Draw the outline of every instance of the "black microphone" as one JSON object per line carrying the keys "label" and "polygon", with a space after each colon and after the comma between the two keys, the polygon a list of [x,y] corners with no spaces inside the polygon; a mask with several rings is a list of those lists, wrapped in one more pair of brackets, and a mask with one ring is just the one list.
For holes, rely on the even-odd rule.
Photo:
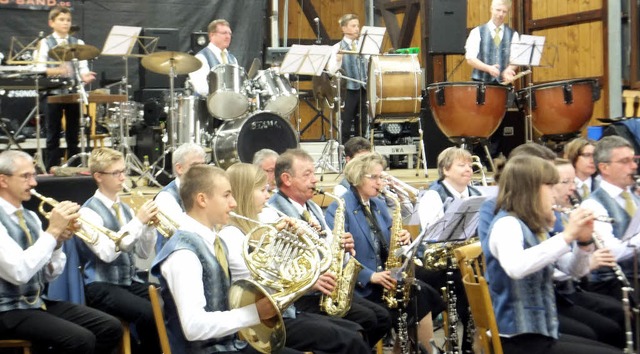
{"label": "black microphone", "polygon": [[317,37],[316,44],[321,44],[320,27],[320,21],[318,17],[315,17],[313,21],[315,22],[316,26],[317,33]]}

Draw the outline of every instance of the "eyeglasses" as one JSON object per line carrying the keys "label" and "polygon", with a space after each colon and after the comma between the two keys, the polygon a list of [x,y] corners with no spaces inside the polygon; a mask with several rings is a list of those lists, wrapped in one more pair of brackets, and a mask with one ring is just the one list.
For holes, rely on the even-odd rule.
{"label": "eyeglasses", "polygon": [[215,33],[218,33],[222,35],[232,35],[232,31],[226,31],[220,32],[216,31]]}
{"label": "eyeglasses", "polygon": [[119,170],[110,172],[104,171],[99,171],[98,173],[105,175],[109,175],[115,178],[120,177],[120,176],[125,174],[125,170]]}
{"label": "eyeglasses", "polygon": [[34,173],[26,172],[28,173],[23,173],[18,175],[10,174],[4,174],[7,176],[15,176],[20,178],[25,181],[28,181],[35,178],[37,175],[38,174]]}
{"label": "eyeglasses", "polygon": [[586,158],[593,158],[594,154],[592,153],[582,153],[578,155]]}
{"label": "eyeglasses", "polygon": [[633,164],[633,163],[637,164],[639,160],[638,158],[634,157],[633,158],[629,157],[628,158],[624,158],[619,160],[613,161],[603,161],[603,163],[616,163],[626,165]]}
{"label": "eyeglasses", "polygon": [[366,174],[363,176],[372,180],[380,180],[384,177],[382,175],[374,174]]}

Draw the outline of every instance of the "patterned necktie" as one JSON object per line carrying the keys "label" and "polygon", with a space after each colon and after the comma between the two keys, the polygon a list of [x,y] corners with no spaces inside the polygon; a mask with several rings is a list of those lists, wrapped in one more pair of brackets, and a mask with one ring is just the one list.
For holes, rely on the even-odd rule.
{"label": "patterned necktie", "polygon": [[355,52],[356,50],[357,52],[357,41],[355,40],[353,40],[351,46],[351,50]]}
{"label": "patterned necktie", "polygon": [[302,219],[306,222],[308,223],[311,222],[311,216],[308,210],[304,209],[302,213]]}
{"label": "patterned necktie", "polygon": [[626,189],[625,191],[624,191],[620,194],[623,199],[624,199],[625,203],[625,209],[628,214],[632,217],[633,217],[637,209],[635,204],[630,194]]}
{"label": "patterned necktie", "polygon": [[495,34],[493,38],[494,43],[496,47],[499,47],[500,45],[501,40],[500,35],[500,27],[497,27],[495,31]]}
{"label": "patterned necktie", "polygon": [[112,208],[114,209],[115,215],[117,221],[119,226],[121,226],[123,225],[121,215],[121,209],[120,204],[116,202],[116,203],[113,204]]}
{"label": "patterned necktie", "polygon": [[221,54],[222,64],[228,64],[228,59],[226,50],[222,50],[224,51],[221,51]]}
{"label": "patterned necktie", "polygon": [[214,241],[214,249],[215,255],[217,259],[227,278],[229,277],[229,268],[227,258],[224,251],[224,248],[220,239],[217,235]]}
{"label": "patterned necktie", "polygon": [[590,193],[589,185],[588,187],[585,182],[584,184],[583,182],[582,188],[581,186],[582,192],[582,198],[585,199],[589,197]]}
{"label": "patterned necktie", "polygon": [[20,228],[24,231],[27,238],[28,244],[30,247],[33,243],[33,241],[31,233],[28,227],[27,226],[26,221],[24,217],[23,210],[18,208],[15,212],[16,217],[17,216],[19,223]]}

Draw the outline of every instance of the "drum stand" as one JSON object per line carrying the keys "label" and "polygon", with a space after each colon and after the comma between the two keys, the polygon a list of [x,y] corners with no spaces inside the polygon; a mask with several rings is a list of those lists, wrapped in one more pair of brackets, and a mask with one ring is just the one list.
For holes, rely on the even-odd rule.
{"label": "drum stand", "polygon": [[[329,139],[326,143],[321,155],[314,167],[322,169],[320,181],[323,181],[324,174],[327,169],[335,173],[341,173],[342,169],[342,149],[341,114],[342,104],[341,95],[340,80],[342,76],[339,71],[334,76],[337,83],[337,95],[334,99],[334,103],[328,107],[332,110],[330,114]],[[337,107],[335,115],[336,117],[337,128],[335,131],[337,134],[337,141],[334,137],[334,126],[333,111],[336,106]],[[336,150],[338,154],[338,168],[335,167],[333,157]]]}
{"label": "drum stand", "polygon": [[86,135],[87,123],[90,122],[90,117],[84,113],[89,111],[89,105],[88,96],[83,83],[80,73],[79,62],[77,58],[73,58],[72,63],[77,84],[77,89],[79,97],[78,99],[80,119],[79,123],[80,129],[80,152],[70,157],[62,167],[69,167],[69,164],[79,158],[81,159],[80,167],[88,167],[87,158],[91,154],[86,151],[87,137]]}

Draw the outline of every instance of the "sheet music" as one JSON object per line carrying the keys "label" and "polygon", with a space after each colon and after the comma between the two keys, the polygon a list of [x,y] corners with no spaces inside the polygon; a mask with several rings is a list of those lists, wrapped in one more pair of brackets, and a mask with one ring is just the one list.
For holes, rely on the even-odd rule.
{"label": "sheet music", "polygon": [[320,76],[328,61],[332,53],[332,47],[324,45],[323,46],[313,45],[308,46],[302,45],[292,45],[290,48],[283,61],[280,68],[280,73],[294,73],[304,75],[309,75]]}
{"label": "sheet music", "polygon": [[106,39],[101,55],[107,55],[122,56],[130,54],[135,44],[142,29],[142,27],[125,26],[114,25]]}
{"label": "sheet music", "polygon": [[510,64],[517,65],[527,65],[539,66],[541,61],[545,41],[545,37],[541,36],[524,35],[520,35],[520,39],[519,42],[512,42],[510,50]]}
{"label": "sheet music", "polygon": [[360,39],[363,39],[358,42],[358,46],[357,50],[360,54],[367,55],[377,55],[381,53],[383,39],[387,28],[383,27],[363,26],[360,32]]}
{"label": "sheet music", "polygon": [[427,233],[424,238],[425,242],[431,242],[464,241],[473,236],[475,233],[479,219],[479,212],[480,206],[487,197],[483,196],[469,197],[471,198],[453,200],[449,205],[443,217],[437,222],[427,228]]}

